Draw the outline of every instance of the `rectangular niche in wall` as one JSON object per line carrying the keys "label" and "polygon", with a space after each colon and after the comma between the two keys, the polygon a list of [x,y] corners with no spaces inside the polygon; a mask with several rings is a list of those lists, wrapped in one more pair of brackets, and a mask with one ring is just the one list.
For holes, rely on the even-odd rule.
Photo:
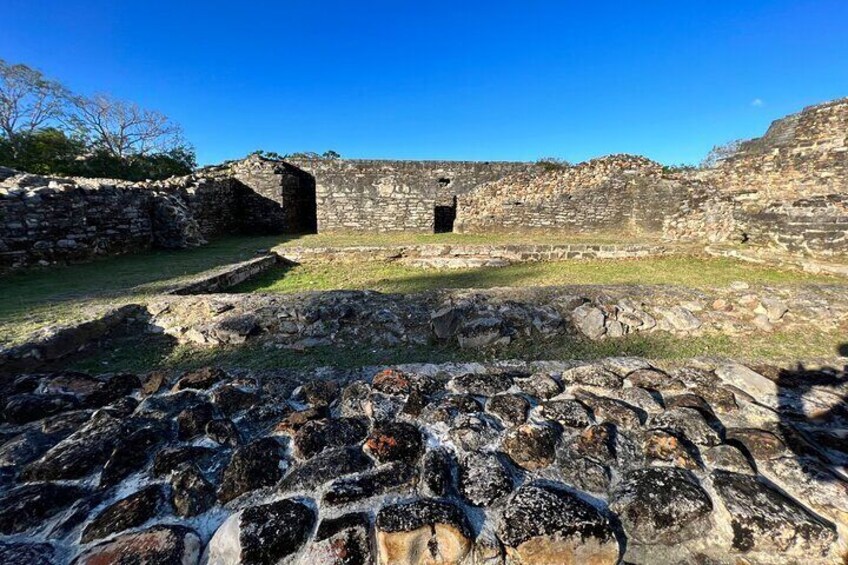
{"label": "rectangular niche in wall", "polygon": [[434,213],[434,233],[448,233],[453,232],[454,226],[454,222],[456,217],[457,199],[454,195],[450,200],[448,205],[436,205]]}

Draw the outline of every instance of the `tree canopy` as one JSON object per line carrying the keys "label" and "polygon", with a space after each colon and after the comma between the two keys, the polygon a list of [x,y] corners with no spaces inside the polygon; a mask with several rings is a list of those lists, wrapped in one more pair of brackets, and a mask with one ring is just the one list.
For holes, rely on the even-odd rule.
{"label": "tree canopy", "polygon": [[73,93],[63,85],[47,78],[40,72],[22,64],[10,64],[0,58],[0,165],[32,173],[115,178],[130,180],[158,179],[189,173],[196,167],[194,149],[184,140],[180,126],[159,112],[103,94],[88,97]]}

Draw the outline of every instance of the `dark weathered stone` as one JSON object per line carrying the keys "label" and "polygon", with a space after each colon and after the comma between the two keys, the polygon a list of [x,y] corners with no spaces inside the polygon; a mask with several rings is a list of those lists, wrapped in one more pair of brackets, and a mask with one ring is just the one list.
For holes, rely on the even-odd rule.
{"label": "dark weathered stone", "polygon": [[261,438],[235,450],[224,472],[218,492],[218,498],[223,504],[247,492],[276,484],[282,476],[280,465],[282,458],[280,445],[275,438]]}
{"label": "dark weathered stone", "polygon": [[28,393],[11,396],[6,403],[4,410],[4,416],[7,421],[17,424],[21,424],[42,419],[57,414],[72,410],[81,405],[80,401],[74,396],[67,394],[34,394]]}
{"label": "dark weathered stone", "polygon": [[405,422],[389,422],[377,425],[365,441],[365,449],[380,462],[399,461],[413,463],[417,461],[423,450],[423,439],[420,430],[413,425]]}
{"label": "dark weathered stone", "polygon": [[461,458],[459,470],[459,492],[472,504],[478,506],[489,506],[497,499],[510,493],[513,488],[513,479],[498,454],[483,452],[471,452]]}
{"label": "dark weathered stone", "polygon": [[511,387],[513,383],[512,376],[506,373],[480,374],[471,373],[456,377],[451,381],[450,386],[455,390],[460,393],[485,396],[490,396],[505,391]]}
{"label": "dark weathered stone", "polygon": [[550,400],[545,402],[540,405],[540,413],[545,418],[554,421],[567,428],[584,428],[588,426],[593,422],[587,409],[581,404],[575,400],[565,399],[560,400]]}
{"label": "dark weathered stone", "polygon": [[354,476],[341,478],[334,481],[328,486],[323,498],[324,502],[333,505],[341,505],[376,496],[392,490],[408,488],[417,476],[417,470],[412,466],[404,462],[395,461],[362,472]]}
{"label": "dark weathered stone", "polygon": [[193,406],[207,402],[205,397],[194,390],[184,390],[172,394],[152,396],[145,399],[139,406],[138,412],[148,416],[163,419],[171,419],[184,410]]}
{"label": "dark weathered stone", "polygon": [[787,447],[780,437],[771,432],[764,430],[752,428],[730,428],[726,430],[726,438],[728,442],[733,442],[744,447],[746,450],[758,460],[768,460],[783,456],[787,453]]}
{"label": "dark weathered stone", "polygon": [[92,417],[81,429],[66,438],[47,452],[43,457],[24,468],[22,476],[26,481],[73,479],[82,478],[98,466],[105,463],[126,431],[126,427],[122,422],[104,413]]}
{"label": "dark weathered stone", "polygon": [[518,386],[524,393],[542,400],[547,400],[561,393],[563,389],[559,382],[549,374],[545,373],[535,373],[529,377],[518,379],[515,381]]}
{"label": "dark weathered stone", "polygon": [[[238,563],[264,565],[290,562],[286,559],[304,547],[317,519],[314,511],[304,504],[288,499],[283,499],[272,503],[249,507],[231,517],[216,531],[208,546],[209,563],[232,564]],[[235,528],[229,523],[236,522]]]}
{"label": "dark weathered stone", "polygon": [[178,427],[178,438],[183,441],[192,439],[204,433],[207,425],[210,422],[215,418],[215,410],[212,404],[208,403],[202,403],[188,408],[179,413],[176,418],[176,422]]}
{"label": "dark weathered stone", "polygon": [[227,373],[220,368],[210,367],[206,367],[197,370],[186,372],[176,383],[173,387],[174,392],[189,389],[207,389],[212,387],[218,382],[227,378]]}
{"label": "dark weathered stone", "polygon": [[325,406],[318,408],[309,408],[302,410],[294,411],[286,415],[286,417],[277,424],[274,429],[277,432],[287,433],[291,434],[297,432],[306,424],[311,421],[324,419],[330,414]]}
{"label": "dark weathered stone", "polygon": [[178,516],[190,517],[200,514],[208,510],[215,504],[216,494],[213,485],[209,483],[195,465],[185,465],[173,473],[170,480],[171,488],[171,500]]}
{"label": "dark weathered stone", "polygon": [[110,455],[101,472],[100,481],[100,486],[114,486],[131,474],[141,469],[150,459],[157,446],[167,441],[172,437],[172,433],[168,426],[151,422],[150,424],[134,431],[117,445]]}
{"label": "dark weathered stone", "polygon": [[460,448],[467,451],[479,450],[485,447],[495,444],[499,440],[501,429],[500,424],[493,418],[481,413],[475,414],[464,414],[457,417],[449,433],[450,439]]}
{"label": "dark weathered stone", "polygon": [[214,458],[217,453],[215,449],[207,447],[197,446],[182,446],[184,447],[166,448],[161,450],[155,455],[152,470],[154,476],[159,477],[164,477],[186,464],[196,464],[201,466],[205,466]]}
{"label": "dark weathered stone", "polygon": [[611,476],[609,467],[582,457],[576,456],[564,450],[558,458],[556,464],[564,480],[578,489],[596,493],[606,493],[610,484]]}
{"label": "dark weathered stone", "polygon": [[700,412],[692,408],[681,407],[667,410],[659,414],[651,415],[645,425],[650,429],[661,429],[669,431],[686,439],[697,445],[713,446],[722,443],[719,434],[709,426]]}
{"label": "dark weathered stone", "polygon": [[358,444],[364,440],[368,432],[367,422],[361,418],[341,418],[337,419],[313,420],[307,422],[294,434],[294,444],[299,457],[308,459],[328,448],[341,447]]}
{"label": "dark weathered stone", "polygon": [[498,417],[507,425],[513,426],[523,424],[527,418],[527,412],[530,406],[529,402],[522,396],[514,394],[499,394],[490,397],[486,404],[486,411]]}
{"label": "dark weathered stone", "polygon": [[107,564],[122,565],[164,563],[184,565],[193,565],[198,562],[202,546],[199,536],[191,529],[181,526],[163,526],[159,525],[137,532],[123,534],[103,543],[91,547],[74,560],[73,565],[96,565]]}
{"label": "dark weathered stone", "polygon": [[677,544],[703,534],[709,530],[709,520],[713,507],[712,501],[693,476],[683,469],[667,467],[635,470],[627,473],[612,494],[611,508],[618,513],[628,537],[636,542],[644,544]]}
{"label": "dark weathered stone", "polygon": [[621,387],[623,379],[622,377],[599,365],[594,364],[592,365],[585,365],[564,371],[561,376],[562,382],[567,385],[578,385],[593,386],[612,389]]}
{"label": "dark weathered stone", "polygon": [[523,468],[531,471],[535,471],[548,466],[553,463],[556,453],[556,447],[559,437],[558,431],[552,427],[526,424],[507,431],[502,441],[501,447],[514,463]]}
{"label": "dark weathered stone", "polygon": [[326,380],[313,380],[302,385],[295,396],[299,400],[306,403],[315,408],[328,406],[334,402],[339,395],[339,385],[336,381]]}
{"label": "dark weathered stone", "polygon": [[280,489],[286,491],[313,489],[331,480],[353,473],[361,472],[374,466],[372,460],[366,456],[359,447],[346,447],[342,448],[329,449],[301,464],[293,467],[280,484]]}
{"label": "dark weathered stone", "polygon": [[7,534],[21,533],[33,529],[77,500],[85,495],[87,491],[79,487],[52,483],[38,483],[16,487],[10,490],[0,493],[0,533]]}
{"label": "dark weathered stone", "polygon": [[730,516],[733,533],[732,545],[734,550],[742,553],[761,552],[768,554],[779,552],[809,559],[826,554],[837,537],[834,526],[814,515],[801,505],[763,483],[755,477],[716,470],[713,474],[713,484]]}
{"label": "dark weathered stone", "polygon": [[58,562],[56,549],[51,544],[47,543],[9,542],[0,542],[0,563],[4,563],[4,565],[54,565]]}
{"label": "dark weathered stone", "polygon": [[110,505],[97,515],[85,528],[82,533],[81,539],[82,543],[88,543],[115,533],[139,526],[157,515],[165,503],[165,497],[161,485],[151,485]]}
{"label": "dark weathered stone", "polygon": [[619,544],[609,523],[594,507],[563,490],[541,485],[530,484],[521,487],[507,503],[498,530],[498,535],[506,546],[508,555],[519,563],[582,563],[615,564],[619,557]]}
{"label": "dark weathered stone", "polygon": [[308,549],[304,562],[316,565],[367,565],[378,562],[372,551],[370,541],[370,520],[368,515],[363,513],[345,515],[331,519],[323,519],[319,525],[313,542]]}
{"label": "dark weathered stone", "polygon": [[450,452],[444,448],[439,448],[426,451],[421,462],[421,473],[420,486],[422,494],[433,497],[443,497],[448,495],[451,491],[452,479],[452,468],[453,458]]}
{"label": "dark weathered stone", "polygon": [[205,431],[207,437],[219,444],[224,446],[235,447],[241,444],[241,435],[233,422],[228,419],[213,419],[206,424]]}
{"label": "dark weathered stone", "polygon": [[258,393],[244,390],[234,385],[224,385],[215,389],[212,393],[212,401],[219,409],[224,414],[230,417],[240,412],[250,408],[259,402],[260,397]]}
{"label": "dark weathered stone", "polygon": [[640,410],[622,401],[593,394],[582,391],[575,392],[575,398],[591,409],[595,421],[600,422],[610,422],[621,428],[630,429],[638,428],[644,422],[646,415]]}

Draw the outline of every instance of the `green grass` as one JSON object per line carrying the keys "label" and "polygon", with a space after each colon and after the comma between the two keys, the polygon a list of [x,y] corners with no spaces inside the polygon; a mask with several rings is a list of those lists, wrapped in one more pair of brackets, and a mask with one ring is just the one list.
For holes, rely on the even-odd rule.
{"label": "green grass", "polygon": [[377,233],[337,232],[303,235],[288,239],[280,245],[286,247],[324,247],[379,246],[435,244],[551,244],[586,243],[603,244],[641,243],[656,242],[655,238],[609,233],[587,234],[566,234],[541,231],[524,231],[520,233],[499,232],[476,234],[444,233],[439,234],[425,233]]}
{"label": "green grass", "polygon": [[310,263],[274,269],[233,289],[234,292],[270,292],[289,293],[310,290],[353,289],[370,289],[385,292],[417,292],[440,288],[488,288],[502,286],[524,286],[620,284],[665,284],[701,288],[726,285],[737,280],[755,284],[795,284],[822,283],[839,284],[840,278],[783,270],[727,259],[684,256],[632,260],[588,260],[516,264],[504,267],[461,269],[426,269],[385,262],[329,263]]}
{"label": "green grass", "polygon": [[218,266],[251,258],[260,249],[266,249],[280,242],[280,236],[266,237],[235,237],[216,240],[206,246],[192,250],[156,251],[99,260],[90,263],[24,271],[0,278],[0,344],[16,342],[29,333],[48,323],[65,322],[81,319],[91,312],[110,306],[123,304],[158,293],[179,280]]}
{"label": "green grass", "polygon": [[493,349],[461,349],[455,345],[439,344],[382,349],[370,347],[354,348],[321,347],[300,351],[258,345],[206,348],[188,345],[175,346],[162,336],[126,340],[116,343],[114,347],[72,364],[71,369],[91,372],[122,371],[142,372],[154,369],[185,370],[212,364],[226,368],[240,368],[256,370],[309,369],[325,366],[352,368],[370,365],[390,365],[404,363],[483,362],[502,359],[545,360],[590,360],[613,356],[637,356],[668,363],[699,357],[720,357],[752,362],[767,362],[790,365],[800,360],[824,360],[830,363],[836,362],[838,346],[845,342],[845,327],[837,331],[815,333],[796,331],[744,336],[709,335],[681,338],[662,333],[642,334],[594,342],[588,340],[563,337],[546,341],[520,342]]}

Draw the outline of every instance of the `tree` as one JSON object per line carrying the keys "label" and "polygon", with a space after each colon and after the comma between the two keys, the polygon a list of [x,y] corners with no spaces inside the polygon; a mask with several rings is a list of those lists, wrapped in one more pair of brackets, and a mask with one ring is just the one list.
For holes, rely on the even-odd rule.
{"label": "tree", "polygon": [[571,163],[565,159],[554,157],[544,157],[539,159],[536,163],[539,166],[546,172],[550,172],[564,170],[571,167]]}
{"label": "tree", "polygon": [[47,125],[54,125],[65,116],[67,107],[67,91],[63,86],[44,77],[42,73],[22,64],[9,64],[0,58],[0,132],[5,137],[14,158],[20,150],[24,139]]}
{"label": "tree", "polygon": [[333,160],[342,158],[341,157],[341,155],[337,152],[333,150],[326,150],[322,155],[323,158]]}
{"label": "tree", "polygon": [[190,150],[183,140],[181,128],[159,112],[142,108],[136,104],[115,99],[105,95],[97,95],[91,98],[79,96],[72,97],[74,110],[70,120],[79,135],[87,139],[92,150],[105,152],[118,159],[126,159],[132,156],[146,156],[178,150]]}
{"label": "tree", "polygon": [[700,164],[700,168],[712,168],[718,165],[723,161],[738,152],[744,140],[734,140],[721,145],[714,146],[708,153]]}
{"label": "tree", "polygon": [[55,128],[44,128],[25,135],[16,135],[14,145],[6,136],[0,137],[0,163],[16,169],[38,174],[49,174],[74,175],[81,174],[80,165],[86,154],[86,147],[83,140],[76,138],[68,137],[62,130]]}

